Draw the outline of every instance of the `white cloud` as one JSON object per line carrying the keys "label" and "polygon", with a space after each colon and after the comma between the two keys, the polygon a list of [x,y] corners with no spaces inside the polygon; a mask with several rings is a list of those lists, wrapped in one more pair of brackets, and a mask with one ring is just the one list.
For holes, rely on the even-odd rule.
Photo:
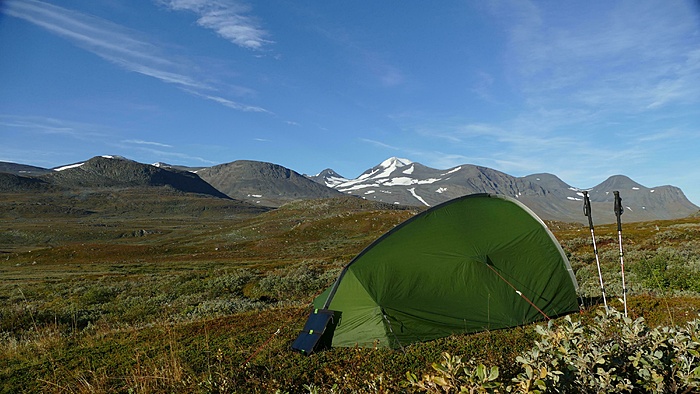
{"label": "white cloud", "polygon": [[48,135],[53,134],[59,134],[68,136],[83,140],[109,136],[111,130],[104,127],[104,126],[49,117],[8,115],[0,114],[0,127],[18,130],[23,130],[30,133],[36,133]]}
{"label": "white cloud", "polygon": [[392,150],[400,150],[400,148],[378,141],[370,139],[362,138],[360,138],[360,141],[382,148],[384,148]]}
{"label": "white cloud", "polygon": [[138,140],[125,140],[121,142],[130,144],[143,145],[149,145],[167,148],[171,148],[174,146],[166,144],[157,142]]}
{"label": "white cloud", "polygon": [[509,38],[505,56],[510,73],[530,102],[552,106],[570,105],[601,109],[607,112],[617,111],[636,113],[653,110],[675,103],[694,103],[700,98],[699,57],[697,46],[698,28],[695,14],[691,3],[656,1],[643,2],[623,1],[613,4],[569,3],[554,7],[545,3],[522,2],[517,5],[512,3],[494,10],[493,16],[501,22]]}
{"label": "white cloud", "polygon": [[160,0],[160,3],[174,10],[182,10],[194,12],[198,17],[197,23],[201,26],[214,31],[223,38],[235,44],[244,48],[258,50],[274,42],[267,39],[269,33],[260,27],[260,23],[253,17],[248,15],[250,7],[239,2],[222,0]]}
{"label": "white cloud", "polygon": [[185,90],[192,94],[218,103],[227,107],[237,110],[245,112],[255,112],[272,114],[273,113],[261,107],[248,105],[244,104],[221,97],[220,96],[212,95],[191,90]]}
{"label": "white cloud", "polygon": [[[507,44],[500,55],[506,73],[495,77],[508,83],[516,93],[508,102],[509,115],[504,118],[459,116],[432,121],[425,115],[418,121],[409,117],[395,118],[403,123],[403,130],[411,130],[421,138],[423,152],[417,154],[426,165],[441,168],[467,163],[489,166],[516,176],[537,172],[552,172],[577,186],[590,186],[610,175],[624,173],[633,176],[649,172],[646,167],[664,173],[675,159],[672,154],[691,144],[689,125],[694,125],[700,96],[700,50],[696,48],[700,31],[689,3],[646,2],[586,3],[569,3],[557,5],[537,2],[489,2],[493,18],[505,32]],[[494,77],[488,73],[473,90],[488,102],[488,90]],[[450,147],[447,151],[438,141],[448,141]],[[670,131],[668,124],[679,125]]]}
{"label": "white cloud", "polygon": [[[212,84],[212,77],[209,73],[201,71],[189,61],[170,54],[161,49],[165,45],[157,45],[144,38],[140,33],[106,20],[35,0],[25,0],[21,1],[9,1],[4,11],[9,15],[28,21],[70,41],[74,44],[126,70],[148,76],[166,83],[172,84],[187,92],[239,111],[270,113],[261,107],[239,103],[212,93],[221,90]],[[189,5],[193,7],[202,1],[181,1],[183,7]],[[251,89],[236,87],[236,91],[251,94]]]}
{"label": "white cloud", "polygon": [[387,88],[392,88],[406,84],[407,77],[400,67],[394,64],[387,58],[388,54],[383,52],[368,48],[367,44],[360,41],[354,38],[355,33],[350,30],[333,26],[335,27],[325,29],[316,27],[316,31],[339,48],[342,54],[350,64],[352,64],[363,74],[370,77],[371,83],[377,83],[381,86]]}
{"label": "white cloud", "polygon": [[191,88],[206,89],[213,89],[206,84],[195,80],[190,76],[182,72],[180,62],[171,61],[156,45],[138,37],[138,33],[121,26],[105,20],[35,0],[10,1],[5,11],[9,15],[26,20],[68,40],[81,47],[101,57],[130,71],[153,77],[165,82]]}

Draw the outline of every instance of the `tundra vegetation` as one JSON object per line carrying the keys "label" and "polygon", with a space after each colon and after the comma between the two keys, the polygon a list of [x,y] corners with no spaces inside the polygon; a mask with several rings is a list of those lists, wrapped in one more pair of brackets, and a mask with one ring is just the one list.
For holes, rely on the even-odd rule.
{"label": "tundra vegetation", "polygon": [[353,348],[336,348],[307,357],[288,350],[310,311],[310,300],[332,283],[343,266],[380,235],[414,215],[416,211],[349,198],[293,202],[274,210],[244,207],[236,202],[167,190],[122,189],[28,194],[0,193],[0,392],[94,393],[153,392],[231,393],[551,392],[697,392],[700,379],[700,218],[623,224],[629,317],[622,316],[620,268],[616,225],[602,225],[595,228],[611,314],[601,309],[598,276],[588,228],[581,224],[547,223],[568,254],[581,289],[583,312],[543,323],[407,345],[402,350]]}

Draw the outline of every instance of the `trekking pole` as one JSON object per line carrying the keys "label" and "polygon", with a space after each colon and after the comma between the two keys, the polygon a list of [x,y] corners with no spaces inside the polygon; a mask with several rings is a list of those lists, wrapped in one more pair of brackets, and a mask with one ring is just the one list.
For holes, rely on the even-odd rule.
{"label": "trekking pole", "polygon": [[627,290],[625,280],[623,251],[622,238],[621,216],[624,211],[622,205],[622,200],[619,194],[619,191],[614,191],[614,209],[617,220],[617,225],[619,245],[619,251],[621,270],[622,285],[623,291],[624,313],[626,318],[628,314],[627,309],[627,296],[626,298]]}
{"label": "trekking pole", "polygon": [[587,191],[583,191],[584,199],[584,213],[588,218],[589,226],[591,234],[594,251],[600,283],[603,299],[604,304],[607,314],[608,310],[604,285],[600,263],[595,239],[590,200]]}

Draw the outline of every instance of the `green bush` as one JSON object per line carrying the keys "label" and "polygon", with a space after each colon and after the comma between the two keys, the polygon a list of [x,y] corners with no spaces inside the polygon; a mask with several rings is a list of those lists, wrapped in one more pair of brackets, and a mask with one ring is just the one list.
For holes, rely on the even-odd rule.
{"label": "green bush", "polygon": [[662,291],[681,291],[700,292],[700,265],[697,261],[697,256],[692,256],[685,253],[674,250],[661,249],[657,254],[651,257],[643,259],[631,267],[631,271],[635,274],[638,281],[640,281],[643,287],[651,290]]}
{"label": "green bush", "polygon": [[522,371],[509,382],[498,381],[498,367],[488,368],[482,364],[464,363],[460,358],[445,354],[442,362],[432,365],[437,374],[426,374],[420,379],[410,372],[407,377],[411,386],[425,392],[447,393],[468,392],[505,392],[528,393],[561,392],[619,393],[696,392],[700,387],[700,320],[693,320],[681,328],[669,327],[651,329],[646,326],[643,317],[633,320],[614,310],[608,314],[601,310],[592,323],[586,325],[567,316],[557,324],[551,321],[547,326],[538,325],[536,329],[540,336],[534,347],[520,355],[517,359]]}
{"label": "green bush", "polygon": [[337,270],[325,271],[321,269],[313,267],[307,264],[303,264],[286,272],[280,273],[271,273],[261,279],[258,284],[258,291],[263,295],[277,299],[287,299],[291,298],[302,299],[306,301],[311,297],[321,292],[334,281],[338,274]]}
{"label": "green bush", "polygon": [[243,296],[243,288],[256,277],[256,274],[252,271],[248,269],[237,269],[232,272],[220,271],[214,271],[213,276],[206,279],[205,286],[214,297],[224,294],[229,294],[239,296]]}

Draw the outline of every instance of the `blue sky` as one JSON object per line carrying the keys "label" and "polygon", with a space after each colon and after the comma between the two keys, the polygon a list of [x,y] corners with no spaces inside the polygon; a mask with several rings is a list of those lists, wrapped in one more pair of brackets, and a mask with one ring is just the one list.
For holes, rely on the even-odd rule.
{"label": "blue sky", "polygon": [[393,155],[443,170],[461,164],[481,164],[516,176],[552,172],[574,187],[590,188],[614,174],[624,174],[648,187],[670,184],[681,187],[693,203],[700,204],[700,12],[698,1],[588,1],[584,2],[520,1],[339,1],[273,0],[269,1],[209,0],[69,0],[59,1],[7,0],[0,3],[0,160],[49,167],[73,163],[98,155],[121,155],[144,163],[163,162],[193,166],[207,166],[245,159],[273,162],[310,175],[329,167],[350,179]]}

